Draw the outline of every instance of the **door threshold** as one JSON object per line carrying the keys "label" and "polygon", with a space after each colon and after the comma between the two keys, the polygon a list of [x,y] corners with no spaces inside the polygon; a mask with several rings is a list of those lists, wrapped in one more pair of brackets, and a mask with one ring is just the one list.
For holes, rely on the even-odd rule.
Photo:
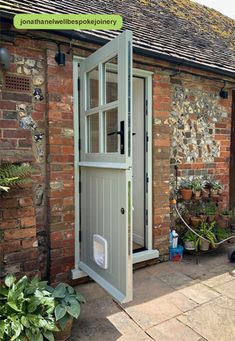
{"label": "door threshold", "polygon": [[157,250],[146,250],[142,251],[134,253],[132,258],[133,260],[133,264],[134,264],[148,260],[156,258],[159,258],[159,251]]}

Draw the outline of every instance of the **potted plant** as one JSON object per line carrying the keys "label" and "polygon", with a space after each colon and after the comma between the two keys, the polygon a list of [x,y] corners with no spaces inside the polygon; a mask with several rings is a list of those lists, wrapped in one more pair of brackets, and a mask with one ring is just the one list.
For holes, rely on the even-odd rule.
{"label": "potted plant", "polygon": [[212,186],[211,183],[211,181],[207,179],[203,181],[202,186],[202,194],[203,198],[209,198],[211,186]]}
{"label": "potted plant", "polygon": [[197,237],[192,231],[188,230],[185,234],[183,238],[184,244],[185,249],[188,250],[192,251],[195,250],[196,246]]}
{"label": "potted plant", "polygon": [[186,201],[191,199],[192,197],[192,193],[193,193],[192,189],[192,185],[191,181],[187,180],[185,180],[181,182],[180,190],[182,198],[182,199]]}
{"label": "potted plant", "polygon": [[47,289],[55,300],[55,309],[54,313],[56,322],[57,322],[57,326],[59,330],[54,332],[55,340],[60,341],[64,341],[68,339],[71,335],[71,331],[74,318],[78,318],[80,314],[81,308],[81,303],[84,303],[85,301],[84,297],[80,294],[76,293],[75,289],[69,285],[64,283],[59,283],[55,288],[48,286]]}
{"label": "potted plant", "polygon": [[194,197],[197,201],[200,198],[202,189],[202,184],[200,179],[199,178],[195,178],[192,182],[192,186]]}
{"label": "potted plant", "polygon": [[[197,241],[196,242],[196,249],[200,248],[201,249],[199,250],[206,251],[208,250],[210,245],[213,247],[215,247],[216,238],[214,233],[213,231],[215,227],[216,222],[209,223],[203,222],[201,225],[199,232],[199,235],[203,238],[198,237]],[[206,238],[207,240],[205,240]]]}
{"label": "potted plant", "polygon": [[51,294],[46,289],[47,283],[39,281],[35,276],[31,281],[25,276],[17,281],[14,275],[8,275],[5,279],[4,283],[0,287],[0,340],[6,341],[15,340],[30,341],[34,340],[39,341],[47,340],[51,341],[54,340],[53,331],[57,331],[56,322],[53,313],[55,308],[54,299]]}
{"label": "potted plant", "polygon": [[230,231],[224,229],[220,227],[217,227],[214,232],[217,240],[219,241],[223,241],[224,240],[230,236],[231,236],[231,235]]}
{"label": "potted plant", "polygon": [[206,217],[204,211],[203,203],[199,202],[201,201],[195,201],[197,202],[193,202],[190,206],[190,209],[191,215],[190,219],[193,227],[197,229],[200,226],[201,222],[205,221],[206,219]]}
{"label": "potted plant", "polygon": [[229,227],[228,226],[231,213],[230,211],[226,209],[226,210],[221,211],[219,217],[219,222],[218,220],[220,227],[225,228]]}
{"label": "potted plant", "polygon": [[213,181],[212,184],[211,190],[211,194],[212,196],[216,196],[220,194],[221,194],[221,192],[223,188],[223,187],[219,182],[215,181]]}
{"label": "potted plant", "polygon": [[204,207],[204,211],[208,218],[207,218],[209,222],[215,221],[215,218],[217,210],[218,209],[216,204],[214,202],[208,201],[210,202],[205,203]]}

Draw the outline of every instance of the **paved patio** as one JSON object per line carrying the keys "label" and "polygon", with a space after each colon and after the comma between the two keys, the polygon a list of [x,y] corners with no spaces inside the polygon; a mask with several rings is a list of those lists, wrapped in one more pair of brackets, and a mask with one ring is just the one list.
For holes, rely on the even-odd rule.
{"label": "paved patio", "polygon": [[81,315],[74,325],[70,341],[94,341],[112,341],[116,340],[125,341],[142,341],[146,340],[169,341],[200,341],[204,340],[213,341],[235,341],[235,264],[229,263],[227,256],[228,249],[235,246],[219,248],[215,253],[200,256],[198,265],[193,256],[185,256],[182,262],[175,263],[171,262],[159,264],[134,271],[134,299],[131,303],[120,306],[95,283],[86,284],[78,287],[78,291],[85,295],[87,302],[83,307]]}

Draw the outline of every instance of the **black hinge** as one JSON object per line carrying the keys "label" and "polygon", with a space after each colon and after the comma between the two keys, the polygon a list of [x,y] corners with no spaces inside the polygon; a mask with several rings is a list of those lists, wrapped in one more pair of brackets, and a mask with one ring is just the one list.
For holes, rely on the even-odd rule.
{"label": "black hinge", "polygon": [[79,193],[81,193],[81,189],[82,185],[81,187],[81,181],[79,181]]}
{"label": "black hinge", "polygon": [[79,230],[79,242],[81,242],[81,230]]}
{"label": "black hinge", "polygon": [[80,91],[80,79],[78,79],[77,82],[78,91]]}
{"label": "black hinge", "polygon": [[79,137],[78,142],[78,150],[81,151],[81,139]]}
{"label": "black hinge", "polygon": [[148,115],[148,101],[146,98],[145,103],[145,115]]}
{"label": "black hinge", "polygon": [[148,185],[149,181],[148,172],[146,175],[146,193],[148,193]]}
{"label": "black hinge", "polygon": [[148,209],[146,209],[145,212],[146,218],[145,216],[146,220],[146,227],[148,224]]}

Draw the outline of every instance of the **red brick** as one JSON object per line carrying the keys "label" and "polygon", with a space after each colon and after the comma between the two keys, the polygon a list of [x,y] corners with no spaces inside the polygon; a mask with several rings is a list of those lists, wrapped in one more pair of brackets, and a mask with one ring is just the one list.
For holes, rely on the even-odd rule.
{"label": "red brick", "polygon": [[24,228],[26,229],[22,229],[8,230],[4,232],[4,239],[7,240],[18,239],[22,239],[26,238],[35,237],[36,235],[36,228]]}
{"label": "red brick", "polygon": [[19,222],[16,220],[7,220],[0,223],[0,229],[11,229],[19,227]]}
{"label": "red brick", "polygon": [[17,121],[15,120],[0,120],[0,128],[18,128],[18,126],[19,126]]}
{"label": "red brick", "polygon": [[38,247],[38,240],[35,238],[31,238],[33,239],[28,239],[22,240],[22,245],[23,249]]}
{"label": "red brick", "polygon": [[35,226],[36,222],[35,216],[30,216],[32,217],[25,217],[21,218],[20,223],[21,221],[21,227],[23,228],[28,227]]}
{"label": "red brick", "polygon": [[20,198],[19,201],[19,205],[20,207],[31,206],[33,205],[33,199],[30,197],[26,198],[28,197],[24,198]]}
{"label": "red brick", "polygon": [[27,138],[31,137],[31,131],[27,130],[4,130],[3,133],[3,137],[8,138]]}

